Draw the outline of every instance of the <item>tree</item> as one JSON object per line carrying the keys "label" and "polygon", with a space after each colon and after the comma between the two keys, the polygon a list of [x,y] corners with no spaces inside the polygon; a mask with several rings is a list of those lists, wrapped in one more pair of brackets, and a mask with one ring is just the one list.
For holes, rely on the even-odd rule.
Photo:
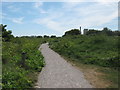
{"label": "tree", "polygon": [[79,29],[73,29],[69,31],[66,31],[64,36],[69,35],[80,35],[81,33]]}
{"label": "tree", "polygon": [[51,38],[56,38],[56,36],[54,35],[52,35]]}
{"label": "tree", "polygon": [[120,36],[120,31],[114,31],[114,36]]}
{"label": "tree", "polygon": [[86,35],[93,35],[100,34],[102,32],[97,30],[92,29],[88,29],[90,30],[86,32]]}
{"label": "tree", "polygon": [[6,25],[0,24],[0,29],[2,29],[2,41],[5,41],[6,42],[11,40],[14,36],[12,35],[12,31],[10,30],[4,29],[8,26]]}
{"label": "tree", "polygon": [[105,32],[109,31],[111,30],[106,27],[104,27],[102,31]]}
{"label": "tree", "polygon": [[44,38],[49,38],[49,36],[45,35],[44,34]]}
{"label": "tree", "polygon": [[103,27],[102,33],[108,35],[108,36],[112,36],[114,34],[111,30],[106,27],[104,29]]}
{"label": "tree", "polygon": [[37,38],[42,38],[42,36],[37,36]]}

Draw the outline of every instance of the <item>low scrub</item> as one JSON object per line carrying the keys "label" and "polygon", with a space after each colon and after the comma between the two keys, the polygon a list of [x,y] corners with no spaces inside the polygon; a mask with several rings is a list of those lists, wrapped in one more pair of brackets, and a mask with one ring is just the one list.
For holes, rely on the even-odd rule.
{"label": "low scrub", "polygon": [[44,65],[43,57],[38,49],[39,46],[42,41],[41,39],[33,38],[15,38],[9,42],[3,42],[2,49],[3,47],[3,53],[2,58],[3,66],[2,83],[2,87],[5,88],[28,88],[33,87],[35,81],[35,77],[31,77],[31,74],[34,75],[34,73],[41,71],[41,70]]}
{"label": "low scrub", "polygon": [[80,35],[78,36],[69,36],[63,37],[59,39],[55,40],[55,39],[50,42],[50,47],[60,54],[74,59],[86,64],[93,64],[106,67],[111,67],[116,68],[120,66],[120,63],[117,62],[120,62],[120,60],[118,56],[118,37],[114,36],[99,35],[91,36],[84,36]]}

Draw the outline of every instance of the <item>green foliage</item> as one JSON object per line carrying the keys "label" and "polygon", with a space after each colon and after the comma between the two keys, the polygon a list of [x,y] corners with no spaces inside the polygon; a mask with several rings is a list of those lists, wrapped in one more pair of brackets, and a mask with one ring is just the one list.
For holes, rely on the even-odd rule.
{"label": "green foliage", "polygon": [[12,31],[4,29],[8,26],[6,25],[0,24],[0,29],[2,29],[2,40],[6,42],[11,40],[13,38]]}
{"label": "green foliage", "polygon": [[101,31],[96,30],[92,29],[88,31],[87,30],[86,35],[90,35],[101,34]]}
{"label": "green foliage", "polygon": [[49,38],[50,37],[46,35],[42,36],[45,38]]}
{"label": "green foliage", "polygon": [[[70,58],[66,60],[72,60],[72,62],[76,62],[78,65],[82,63],[86,68],[86,65],[91,65],[89,66],[95,65],[95,67],[100,66],[100,70],[105,73],[105,74],[106,75],[101,77],[105,79],[105,80],[110,82],[111,84],[112,85],[108,88],[118,88],[118,72],[119,74],[118,69],[120,66],[120,59],[118,55],[118,47],[120,46],[118,42],[119,37],[117,36],[98,35],[89,35],[91,36],[85,35],[78,35],[74,36],[68,36],[57,39],[54,39],[50,41],[50,48],[57,52],[63,56]],[[108,68],[108,70],[105,69]]]}
{"label": "green foliage", "polygon": [[64,36],[69,35],[80,35],[81,33],[79,29],[73,29],[69,31],[66,31]]}
{"label": "green foliage", "polygon": [[37,38],[42,38],[42,36],[37,36]]}
{"label": "green foliage", "polygon": [[87,36],[83,36],[85,35],[81,36],[80,35],[78,36],[73,36],[63,37],[59,39],[55,39],[50,42],[50,47],[60,54],[73,59],[86,64],[93,64],[105,67],[109,67],[116,68],[120,66],[120,63],[117,62],[120,62],[120,60],[118,56],[118,38],[120,37],[112,36],[103,35]]}
{"label": "green foliage", "polygon": [[112,31],[108,28],[107,27],[103,28],[103,30],[99,30],[89,29],[90,30],[86,29],[88,30],[84,29],[84,33],[85,31],[87,32],[83,34],[90,35],[101,35],[105,34],[103,35],[114,36],[120,36],[120,31]]}
{"label": "green foliage", "polygon": [[54,35],[52,35],[51,38],[56,38],[56,36]]}
{"label": "green foliage", "polygon": [[1,76],[3,76],[2,79],[3,84],[3,88],[27,88],[32,87],[32,83],[33,83],[31,79],[30,78],[25,75],[27,75],[29,71],[25,71],[25,70],[16,66],[15,66],[11,68],[9,67],[7,67],[3,69],[4,71],[3,75]]}
{"label": "green foliage", "polygon": [[[3,47],[3,54],[2,56],[3,60],[2,58],[3,64],[3,73],[2,77],[3,81],[2,79],[3,88],[28,88],[32,87],[34,83],[34,78],[36,77],[31,77],[31,73],[32,75],[36,72],[42,71],[41,70],[44,65],[43,57],[40,52],[39,50],[38,52],[38,46],[39,48],[41,41],[42,43],[42,40],[38,38],[27,38],[23,37],[25,38],[15,38],[10,42],[3,42],[2,49]],[[23,52],[27,53],[25,54],[25,58],[24,59],[22,58],[22,54]],[[25,60],[24,61],[24,62],[22,61]],[[23,64],[24,63],[24,67]]]}

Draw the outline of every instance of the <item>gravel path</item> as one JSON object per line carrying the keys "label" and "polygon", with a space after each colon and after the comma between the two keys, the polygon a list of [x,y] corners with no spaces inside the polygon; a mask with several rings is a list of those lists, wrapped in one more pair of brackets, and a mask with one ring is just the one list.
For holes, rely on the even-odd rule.
{"label": "gravel path", "polygon": [[87,80],[85,80],[83,73],[74,67],[65,60],[58,54],[49,48],[48,44],[46,43],[47,44],[42,44],[40,48],[43,55],[45,59],[46,65],[42,70],[42,71],[38,77],[37,87],[44,88],[92,88],[92,87]]}

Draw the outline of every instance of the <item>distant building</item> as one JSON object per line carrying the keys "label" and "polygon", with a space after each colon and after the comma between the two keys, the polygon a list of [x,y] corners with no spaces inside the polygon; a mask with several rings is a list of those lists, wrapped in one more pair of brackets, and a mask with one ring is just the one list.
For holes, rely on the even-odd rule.
{"label": "distant building", "polygon": [[88,29],[84,29],[83,35],[84,34],[85,36],[88,31]]}

